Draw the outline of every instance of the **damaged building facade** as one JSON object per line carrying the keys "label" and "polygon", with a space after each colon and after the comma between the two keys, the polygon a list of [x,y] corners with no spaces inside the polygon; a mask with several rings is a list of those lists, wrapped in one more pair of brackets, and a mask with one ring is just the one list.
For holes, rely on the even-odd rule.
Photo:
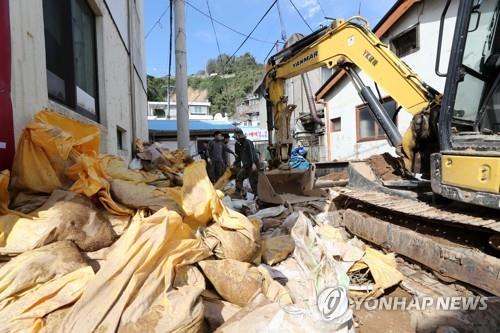
{"label": "damaged building facade", "polygon": [[[316,93],[316,100],[325,105],[325,121],[326,129],[324,138],[326,142],[327,150],[326,160],[348,160],[363,159],[376,154],[388,153],[395,154],[395,150],[386,140],[384,134],[370,114],[367,105],[362,102],[354,86],[345,73],[341,72],[335,74],[323,84]],[[391,50],[417,73],[423,81],[440,92],[443,92],[446,78],[438,76],[434,70],[434,65],[437,54],[438,34],[441,15],[446,2],[433,0],[399,0],[372,30]],[[402,134],[409,126],[413,116],[403,109],[397,111],[399,107],[396,102],[385,93],[380,87],[376,87],[366,74],[358,72],[363,81],[375,92],[379,89],[385,106],[391,117],[394,116],[398,129]],[[452,0],[446,16],[443,32],[443,44],[440,56],[440,65],[441,71],[446,71],[448,64],[458,4],[458,0]]]}
{"label": "damaged building facade", "polygon": [[1,154],[10,160],[23,129],[37,111],[46,108],[99,127],[102,135],[101,150],[107,153],[117,154],[127,159],[131,157],[133,140],[137,138],[148,140],[146,83],[144,45],[143,1],[109,0],[4,0],[0,8],[2,31],[8,38],[0,40],[0,49],[7,50],[2,66],[9,69],[10,77],[2,69],[2,82],[11,81],[4,85],[10,92],[11,107],[2,109],[2,142]]}

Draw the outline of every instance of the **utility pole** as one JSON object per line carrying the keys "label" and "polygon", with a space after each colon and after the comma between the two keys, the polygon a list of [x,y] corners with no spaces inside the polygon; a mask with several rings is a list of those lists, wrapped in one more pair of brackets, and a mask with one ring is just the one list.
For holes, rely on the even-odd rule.
{"label": "utility pole", "polygon": [[187,94],[187,68],[186,45],[185,12],[185,0],[173,0],[175,21],[175,52],[176,72],[175,76],[176,80],[176,98],[177,120],[177,135],[178,149],[181,149],[189,153],[190,136],[189,129],[188,97]]}

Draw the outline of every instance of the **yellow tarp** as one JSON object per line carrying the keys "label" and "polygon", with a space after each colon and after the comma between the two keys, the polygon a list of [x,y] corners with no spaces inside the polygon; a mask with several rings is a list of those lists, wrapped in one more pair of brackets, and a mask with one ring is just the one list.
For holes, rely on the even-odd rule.
{"label": "yellow tarp", "polygon": [[403,275],[398,271],[394,253],[385,254],[379,251],[369,247],[366,247],[364,257],[354,264],[349,271],[354,272],[366,268],[368,268],[375,282],[374,287],[371,291],[365,292],[350,290],[351,295],[365,299],[375,298],[381,296],[384,292],[384,290],[398,284],[403,279]]}
{"label": "yellow tarp", "polygon": [[17,149],[13,169],[14,185],[16,189],[28,192],[38,192],[49,193],[58,188],[65,188],[71,183],[66,177],[64,171],[71,163],[70,156],[73,152],[81,154],[99,154],[100,132],[96,126],[85,124],[53,112],[45,110],[37,113],[33,121],[29,123],[23,131]]}
{"label": "yellow tarp", "polygon": [[133,211],[114,202],[109,191],[109,177],[104,170],[109,160],[99,156],[100,134],[100,129],[96,126],[84,123],[47,110],[37,112],[31,123],[24,129],[18,145],[13,168],[13,185],[16,191],[36,193],[51,193],[57,189],[69,189],[74,192],[81,193],[89,197],[97,195],[107,210],[117,215],[133,215]]}
{"label": "yellow tarp", "polygon": [[[72,308],[59,330],[65,333],[76,332],[80,333],[91,332],[116,332],[127,327],[148,327],[150,332],[157,331],[167,332],[179,318],[171,322],[166,321],[177,307],[188,307],[196,298],[197,290],[176,290],[180,293],[185,292],[185,299],[176,299],[176,305],[168,297],[176,272],[180,267],[200,261],[211,254],[201,241],[195,238],[190,227],[185,224],[179,214],[163,209],[145,220],[137,214],[127,230],[114,245],[105,262],[94,278],[87,286],[81,298]],[[178,316],[189,315],[189,310],[178,314]],[[128,332],[145,332],[146,330],[131,330]]]}

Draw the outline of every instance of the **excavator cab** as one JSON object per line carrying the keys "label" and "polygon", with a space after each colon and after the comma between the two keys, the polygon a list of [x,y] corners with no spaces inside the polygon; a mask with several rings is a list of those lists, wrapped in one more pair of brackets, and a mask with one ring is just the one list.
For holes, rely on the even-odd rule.
{"label": "excavator cab", "polygon": [[439,118],[439,134],[440,152],[431,156],[431,182],[434,193],[458,201],[499,209],[500,205],[500,34],[500,0],[462,0],[457,11],[456,26],[448,68],[445,73],[441,73],[439,66],[442,35],[444,20],[451,0],[447,0],[442,16],[436,64],[436,75],[447,77]]}

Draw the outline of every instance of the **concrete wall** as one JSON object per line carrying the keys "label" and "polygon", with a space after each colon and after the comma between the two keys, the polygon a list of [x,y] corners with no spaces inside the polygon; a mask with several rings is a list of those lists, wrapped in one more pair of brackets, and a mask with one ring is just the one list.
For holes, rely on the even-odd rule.
{"label": "concrete wall", "polygon": [[[360,159],[385,152],[395,154],[394,150],[385,139],[358,143],[356,136],[356,106],[362,104],[360,97],[348,78],[344,77],[330,92],[324,99],[327,103],[328,119],[341,117],[341,131],[330,133],[328,154],[327,155],[328,160],[337,160]],[[415,5],[383,36],[382,41],[388,43],[395,36],[418,23],[419,27],[420,46],[419,50],[402,58],[425,82],[439,91],[443,92],[446,78],[438,77],[434,72],[434,65],[436,57],[440,16],[445,2],[436,0],[426,0]],[[448,12],[445,26],[441,59],[441,71],[446,71],[450,52],[458,1],[453,0]],[[402,134],[409,126],[412,116],[403,109],[398,114],[398,128]],[[372,80],[364,74],[359,73],[365,84],[371,86],[372,90],[376,91]],[[382,90],[382,96],[388,96]]]}
{"label": "concrete wall", "polygon": [[[10,0],[11,31],[12,43],[12,98],[13,104],[15,137],[17,142],[23,129],[37,111],[46,107],[80,120],[98,125],[102,131],[102,139],[101,148],[103,152],[119,154],[127,159],[131,157],[132,133],[132,111],[135,111],[135,129],[137,138],[148,140],[146,83],[145,74],[144,43],[143,0],[134,1],[132,17],[133,37],[128,39],[128,0],[87,0],[96,17],[96,33],[100,120],[98,124],[56,102],[49,100],[47,86],[42,0]],[[117,151],[117,126],[125,130],[124,144],[125,150]],[[130,69],[129,44],[132,44],[134,61],[133,76]],[[134,94],[134,104],[130,95]]]}

